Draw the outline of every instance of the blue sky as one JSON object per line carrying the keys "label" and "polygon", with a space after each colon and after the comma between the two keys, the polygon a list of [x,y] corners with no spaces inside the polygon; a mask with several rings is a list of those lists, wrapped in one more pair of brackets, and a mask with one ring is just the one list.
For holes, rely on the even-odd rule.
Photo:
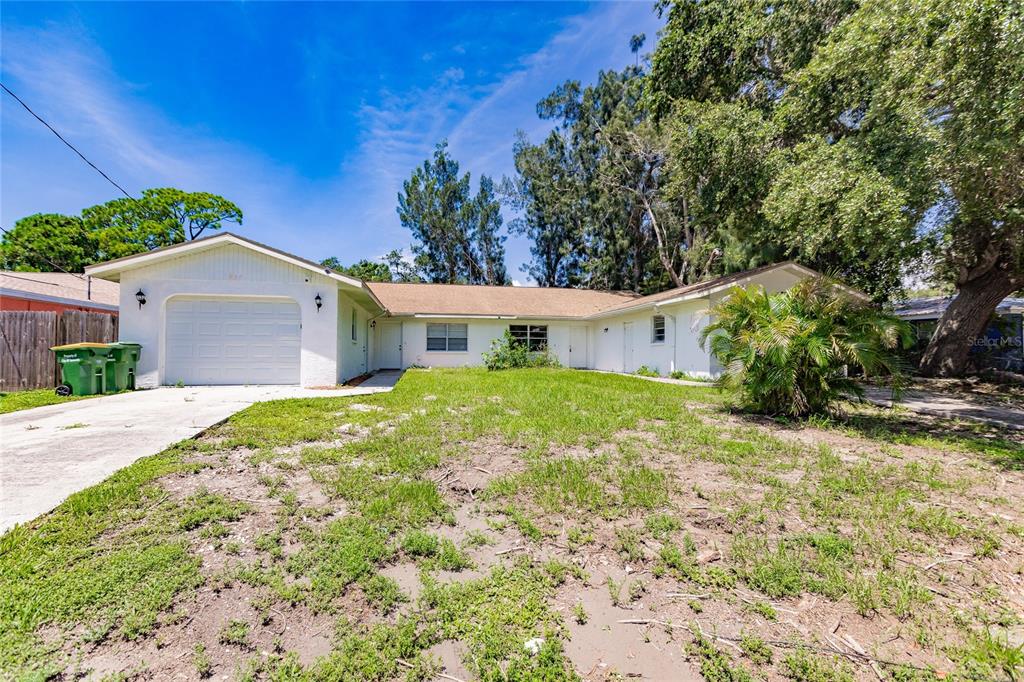
{"label": "blue sky", "polygon": [[[632,61],[627,42],[632,33],[646,32],[651,50],[661,23],[649,3],[368,3],[364,4],[264,3],[3,3],[0,60],[3,81],[131,193],[159,185],[219,193],[241,205],[246,218],[241,233],[312,259],[337,255],[344,263],[377,256],[410,243],[395,214],[396,196],[404,180],[444,137],[464,170],[500,177],[513,171],[511,150],[517,128],[538,140],[548,127],[536,118],[535,103],[566,78],[592,82],[600,69],[619,68]],[[81,208],[113,198],[117,192],[5,94],[0,101],[0,220],[8,228],[17,218],[36,212],[78,212]],[[513,237],[508,242],[508,265],[514,278],[525,281],[518,267],[528,259],[528,244]]]}

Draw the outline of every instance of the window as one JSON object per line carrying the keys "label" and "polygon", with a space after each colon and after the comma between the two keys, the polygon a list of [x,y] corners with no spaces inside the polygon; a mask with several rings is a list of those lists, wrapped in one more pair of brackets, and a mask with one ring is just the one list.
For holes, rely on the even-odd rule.
{"label": "window", "polygon": [[468,324],[427,324],[427,351],[466,351],[468,347]]}
{"label": "window", "polygon": [[351,314],[351,340],[356,343],[357,340],[357,313],[354,307]]}
{"label": "window", "polygon": [[546,325],[510,325],[509,331],[515,342],[526,345],[530,352],[540,352],[546,350],[548,345],[547,333],[548,329]]}
{"label": "window", "polygon": [[665,324],[665,316],[661,315],[656,315],[652,317],[652,330],[651,337],[652,343],[663,343],[666,337]]}

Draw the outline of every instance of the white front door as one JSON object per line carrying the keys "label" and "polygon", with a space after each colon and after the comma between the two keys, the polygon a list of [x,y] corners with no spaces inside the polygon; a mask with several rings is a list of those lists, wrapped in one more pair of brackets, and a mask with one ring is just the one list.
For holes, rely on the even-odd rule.
{"label": "white front door", "polygon": [[588,331],[586,327],[578,326],[570,327],[569,362],[570,368],[588,368]]}
{"label": "white front door", "polygon": [[623,324],[623,371],[626,373],[632,373],[636,368],[634,365],[634,351],[633,322],[627,322]]}
{"label": "white front door", "polygon": [[400,369],[402,366],[401,341],[402,330],[400,322],[385,322],[380,324],[380,351],[381,355],[380,364],[380,369]]}
{"label": "white front door", "polygon": [[298,304],[289,300],[268,298],[176,297],[167,301],[166,308],[164,344],[165,368],[163,380],[165,384],[183,383],[189,385],[228,384],[298,384],[300,380],[301,314]]}

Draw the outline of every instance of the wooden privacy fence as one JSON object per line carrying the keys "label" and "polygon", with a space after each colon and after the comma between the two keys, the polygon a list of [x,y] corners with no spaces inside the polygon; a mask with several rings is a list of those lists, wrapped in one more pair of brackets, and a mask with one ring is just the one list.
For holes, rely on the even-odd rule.
{"label": "wooden privacy fence", "polygon": [[56,386],[60,380],[60,370],[51,346],[83,342],[111,342],[117,340],[118,320],[114,315],[79,311],[43,312],[1,311],[0,316],[0,391],[12,391]]}

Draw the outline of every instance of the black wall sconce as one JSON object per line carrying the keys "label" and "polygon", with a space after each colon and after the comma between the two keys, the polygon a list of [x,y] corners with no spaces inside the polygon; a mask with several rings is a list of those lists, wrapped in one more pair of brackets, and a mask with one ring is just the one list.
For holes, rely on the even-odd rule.
{"label": "black wall sconce", "polygon": [[317,309],[317,312],[319,312],[323,304],[322,299],[319,293],[315,296],[315,297],[314,301]]}
{"label": "black wall sconce", "polygon": [[370,327],[374,329],[375,329],[376,325],[376,320],[372,320],[370,323]]}
{"label": "black wall sconce", "polygon": [[146,297],[144,293],[140,288],[135,295],[135,297],[139,305],[140,311],[146,303]]}
{"label": "black wall sconce", "polygon": [[606,327],[602,329],[603,333],[608,333],[609,329],[610,328]]}

